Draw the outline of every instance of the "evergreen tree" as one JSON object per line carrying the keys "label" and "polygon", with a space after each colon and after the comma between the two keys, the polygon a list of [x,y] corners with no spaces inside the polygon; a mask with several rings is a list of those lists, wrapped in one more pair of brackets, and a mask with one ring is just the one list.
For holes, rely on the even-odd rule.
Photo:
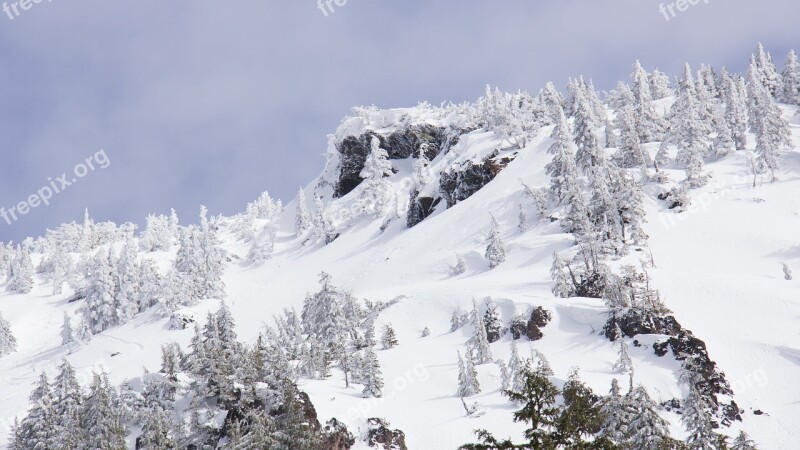
{"label": "evergreen tree", "polygon": [[509,369],[511,380],[511,390],[519,392],[523,389],[524,378],[523,376],[524,362],[520,359],[515,341],[512,339],[511,346],[511,356],[509,362]]}
{"label": "evergreen tree", "polygon": [[75,342],[75,338],[73,328],[72,330],[71,319],[66,311],[64,314],[61,332],[62,345],[69,345]]}
{"label": "evergreen tree", "polygon": [[77,380],[75,371],[68,361],[63,360],[52,386],[53,390],[53,409],[56,420],[56,433],[55,448],[67,450],[78,450],[80,443],[80,434],[76,431],[81,429],[81,407],[83,400],[81,387]]}
{"label": "evergreen tree", "polygon": [[744,431],[740,431],[739,435],[737,437],[734,441],[730,448],[732,450],[757,450],[757,446]]}
{"label": "evergreen tree", "polygon": [[492,356],[487,334],[487,331],[476,303],[475,299],[473,297],[473,309],[470,317],[475,333],[469,341],[473,348],[475,361],[478,365],[487,364],[492,362]]}
{"label": "evergreen tree", "polygon": [[462,398],[476,395],[481,392],[479,383],[477,377],[477,372],[471,358],[467,355],[466,362],[462,358],[460,352],[458,352],[458,367],[459,371],[458,378],[458,388],[457,395]]}
{"label": "evergreen tree", "polygon": [[501,320],[495,304],[488,297],[486,301],[486,310],[483,316],[483,325],[486,331],[487,341],[491,343],[498,341],[501,337],[503,326],[503,324]]}
{"label": "evergreen tree", "polygon": [[56,244],[55,247],[52,258],[53,270],[52,280],[53,284],[53,295],[61,295],[63,283],[67,282],[73,270],[72,260],[69,256],[63,249],[63,245]]}
{"label": "evergreen tree", "polygon": [[112,264],[113,252],[104,253],[101,248],[95,255],[90,267],[89,282],[84,303],[81,309],[82,315],[92,334],[97,334],[117,324],[117,312],[115,308],[115,299],[117,290],[116,269]]}
{"label": "evergreen tree", "polygon": [[575,119],[574,126],[574,141],[577,147],[575,162],[578,168],[585,174],[589,174],[598,163],[602,157],[600,143],[598,138],[593,129],[593,117],[590,104],[579,90],[576,100],[577,104],[574,114]]}
{"label": "evergreen tree", "polygon": [[565,201],[570,201],[570,195],[577,192],[577,169],[574,157],[574,152],[571,136],[570,128],[562,109],[557,109],[557,116],[556,125],[551,135],[551,139],[555,142],[548,148],[548,153],[553,155],[553,159],[546,167],[546,173],[551,177],[550,190],[553,197],[559,205]]}
{"label": "evergreen tree", "polygon": [[298,235],[301,235],[308,231],[312,226],[310,213],[309,213],[306,201],[306,197],[303,189],[299,189],[295,199],[296,206],[295,221],[295,230]]}
{"label": "evergreen tree", "polygon": [[33,276],[34,272],[34,268],[30,257],[30,253],[28,247],[18,247],[15,252],[16,255],[10,265],[9,280],[7,284],[7,290],[25,294],[32,292],[34,284]]}
{"label": "evergreen tree", "polygon": [[81,418],[84,431],[81,448],[112,450],[125,450],[127,447],[125,439],[128,432],[122,420],[122,415],[117,394],[110,385],[105,374],[94,374],[93,380],[90,386],[88,395],[83,404]]}
{"label": "evergreen tree", "polygon": [[783,87],[783,92],[782,101],[789,104],[800,106],[800,63],[794,50],[791,50],[787,58],[784,69],[782,73]]}
{"label": "evergreen tree", "polygon": [[371,347],[367,347],[365,351],[362,374],[364,387],[363,392],[364,397],[382,397],[382,392],[384,385],[377,355]]}
{"label": "evergreen tree", "polygon": [[522,389],[504,392],[511,401],[523,404],[523,408],[514,413],[514,421],[530,424],[524,434],[530,445],[536,449],[551,448],[553,444],[552,430],[556,423],[560,411],[556,406],[556,398],[559,392],[555,385],[550,380],[541,367],[534,370],[527,364],[522,370]]}
{"label": "evergreen tree", "polygon": [[628,394],[626,400],[627,408],[631,418],[626,437],[630,442],[631,448],[657,448],[669,442],[668,423],[657,412],[658,405],[650,398],[646,390],[642,385],[639,385]]}
{"label": "evergreen tree", "polygon": [[125,323],[132,319],[134,315],[138,313],[139,307],[137,299],[138,294],[139,280],[138,281],[139,270],[137,262],[138,256],[138,249],[131,238],[124,246],[117,264],[117,269],[119,288],[116,294],[115,304],[120,323]]}
{"label": "evergreen tree", "polygon": [[591,438],[601,431],[604,420],[597,398],[589,387],[580,380],[577,369],[573,369],[562,389],[561,394],[564,404],[557,422],[557,440],[560,445],[569,448],[580,448],[588,443],[583,438]]}
{"label": "evergreen tree", "polygon": [[224,270],[225,254],[216,235],[216,227],[209,222],[206,217],[206,208],[201,206],[200,220],[199,251],[198,257],[201,270],[198,278],[194,279],[199,289],[200,299],[221,299],[225,297],[225,285],[221,278]]}
{"label": "evergreen tree", "polygon": [[168,251],[170,248],[177,229],[173,230],[170,222],[170,218],[162,215],[158,216],[150,215],[146,219],[146,225],[145,230],[140,234],[139,245],[141,250],[147,252],[164,251]]}
{"label": "evergreen tree", "polygon": [[373,137],[371,143],[371,150],[366,160],[360,176],[364,180],[364,188],[360,202],[362,209],[366,215],[371,215],[376,217],[380,217],[385,213],[389,203],[390,197],[391,184],[384,178],[393,174],[391,163],[388,161],[388,155],[387,151],[380,147],[380,141],[377,137]]}
{"label": "evergreen tree", "polygon": [[648,75],[638,60],[634,65],[634,70],[631,76],[633,81],[632,90],[634,97],[634,112],[635,126],[640,142],[650,142],[658,140],[663,131],[662,119],[656,113],[652,105],[652,94]]}
{"label": "evergreen tree", "polygon": [[674,95],[670,86],[670,80],[667,75],[657,69],[656,69],[651,72],[649,79],[651,92],[653,100],[657,100]]}
{"label": "evergreen tree", "polygon": [[745,150],[747,143],[747,131],[748,125],[746,95],[746,90],[743,79],[737,76],[735,79],[729,76],[727,79],[727,87],[725,91],[725,95],[726,111],[725,118],[730,128],[732,136],[734,140],[736,150]]}
{"label": "evergreen tree", "polygon": [[498,358],[495,362],[500,370],[501,374],[501,389],[504,391],[512,389],[513,385],[512,375],[508,368],[508,367],[504,361]]}
{"label": "evergreen tree", "polygon": [[160,295],[162,295],[162,283],[155,263],[151,260],[143,260],[139,266],[139,274],[137,278],[139,282],[136,299],[139,312],[143,312],[150,307],[156,304]]}
{"label": "evergreen tree", "polygon": [[760,170],[769,172],[772,180],[776,180],[775,173],[780,167],[780,152],[787,148],[792,148],[791,135],[788,123],[783,119],[781,109],[773,100],[768,91],[755,80],[752,75],[756,71],[751,65],[751,79],[748,85],[748,93],[750,101],[751,130],[756,136],[756,152],[758,156],[757,161]]}
{"label": "evergreen tree", "polygon": [[485,257],[489,262],[490,269],[495,268],[505,261],[506,255],[506,249],[500,233],[499,225],[494,217],[492,216],[491,228],[486,240],[487,245],[485,253]]}
{"label": "evergreen tree", "polygon": [[55,447],[57,429],[56,424],[57,418],[53,406],[53,398],[48,378],[43,371],[35,388],[29,398],[31,405],[27,417],[21,422],[22,433],[24,437],[27,448],[38,450],[50,449]]}
{"label": "evergreen tree", "polygon": [[337,235],[335,229],[335,227],[320,196],[315,194],[314,200],[315,210],[313,218],[313,222],[314,232],[318,237],[323,238],[326,244],[333,242]]}
{"label": "evergreen tree", "polygon": [[383,330],[383,333],[381,338],[381,342],[384,349],[390,349],[398,345],[396,334],[394,330],[390,324],[386,324]]}
{"label": "evergreen tree", "polygon": [[681,420],[689,434],[686,440],[690,450],[704,450],[717,448],[719,437],[714,431],[711,413],[710,414],[711,407],[707,402],[701,393],[698,392],[694,386],[691,386],[689,394],[684,403],[684,411]]}
{"label": "evergreen tree", "polygon": [[151,450],[165,450],[177,448],[177,444],[171,435],[171,431],[174,426],[170,417],[161,407],[154,407],[145,416],[144,422],[142,426],[142,434],[139,441],[142,449]]}
{"label": "evergreen tree", "polygon": [[636,112],[633,106],[627,104],[617,110],[616,124],[620,131],[620,142],[618,142],[619,149],[614,156],[615,160],[620,167],[627,168],[641,167],[649,165],[649,157],[644,151],[637,127],[636,120]]}
{"label": "evergreen tree", "polygon": [[460,254],[456,254],[456,261],[454,265],[450,267],[450,272],[451,276],[456,276],[464,273],[467,269],[466,261],[464,259]]}
{"label": "evergreen tree", "polygon": [[773,62],[770,54],[766,51],[760,42],[757,47],[756,54],[752,56],[751,63],[755,65],[758,73],[758,78],[760,83],[767,91],[772,98],[776,98],[780,97],[783,89],[782,80]]}
{"label": "evergreen tree", "polygon": [[10,325],[3,317],[0,311],[0,358],[16,351],[17,347],[17,342],[10,329]]}
{"label": "evergreen tree", "polygon": [[621,446],[627,441],[628,429],[628,425],[631,419],[628,413],[626,406],[625,400],[621,394],[621,390],[618,382],[615,377],[612,381],[611,388],[608,396],[604,397],[601,403],[601,414],[604,420],[600,434],[601,437],[604,437]]}
{"label": "evergreen tree", "polygon": [[620,332],[617,339],[619,349],[618,350],[618,359],[614,366],[614,370],[618,373],[622,374],[632,372],[633,368],[632,362],[628,352],[628,346]]}

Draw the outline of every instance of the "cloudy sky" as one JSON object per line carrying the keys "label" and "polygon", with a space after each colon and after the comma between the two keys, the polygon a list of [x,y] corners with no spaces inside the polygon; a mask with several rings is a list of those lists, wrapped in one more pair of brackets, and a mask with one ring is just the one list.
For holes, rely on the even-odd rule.
{"label": "cloudy sky", "polygon": [[431,102],[475,100],[487,82],[509,91],[537,91],[550,79],[563,89],[569,76],[585,74],[601,89],[611,88],[617,80],[627,78],[632,62],[638,57],[649,70],[657,66],[675,76],[685,61],[744,70],[748,55],[761,40],[781,65],[789,48],[800,48],[800,3],[796,0],[703,0],[667,21],[659,10],[660,0],[513,0],[491,1],[349,0],[326,17],[313,0],[173,0],[84,0],[77,2],[43,0],[26,11],[0,13],[0,206],[7,210],[65,172],[103,148],[111,163],[107,169],[98,169],[11,224],[0,218],[0,240],[20,240],[63,222],[81,219],[87,206],[95,219],[141,223],[148,213],[166,213],[173,206],[182,218],[192,222],[202,203],[213,213],[233,214],[264,190],[287,201],[322,169],[327,137],[353,105],[410,106],[424,100]]}

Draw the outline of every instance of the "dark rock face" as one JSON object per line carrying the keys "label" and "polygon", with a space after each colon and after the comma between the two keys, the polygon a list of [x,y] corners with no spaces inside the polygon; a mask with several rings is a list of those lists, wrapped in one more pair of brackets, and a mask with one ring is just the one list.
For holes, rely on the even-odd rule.
{"label": "dark rock face", "polygon": [[409,209],[407,215],[407,224],[408,228],[411,228],[418,224],[428,217],[434,212],[436,207],[440,204],[442,198],[418,197],[416,193],[412,198],[409,204]]}
{"label": "dark rock face", "polygon": [[461,201],[465,200],[478,191],[495,178],[514,158],[514,156],[498,158],[499,152],[500,151],[496,150],[481,162],[476,164],[476,163],[468,161],[455,168],[451,168],[442,173],[440,179],[440,192],[445,199],[449,208]]}
{"label": "dark rock face", "polygon": [[532,311],[530,318],[526,321],[523,317],[515,317],[512,321],[510,329],[513,339],[521,339],[523,335],[533,342],[542,339],[543,335],[541,328],[543,328],[552,320],[552,313],[539,306]]}
{"label": "dark rock face", "polygon": [[355,443],[355,439],[344,424],[334,418],[327,422],[323,431],[324,438],[323,447],[324,450],[350,450]]}
{"label": "dark rock face", "polygon": [[732,401],[728,404],[721,404],[717,399],[717,395],[734,395],[723,372],[719,371],[717,365],[709,356],[704,342],[693,335],[691,331],[683,328],[672,315],[647,314],[635,311],[629,311],[620,317],[611,316],[604,327],[603,334],[610,340],[616,340],[616,330],[618,326],[624,336],[633,338],[637,335],[665,335],[669,337],[652,345],[654,353],[661,358],[671,351],[676,360],[682,361],[685,369],[690,368],[696,375],[695,387],[713,405],[713,410],[718,411],[725,426],[729,425],[734,421],[741,421],[740,411],[737,404]]}
{"label": "dark rock face", "polygon": [[367,440],[368,445],[382,450],[408,450],[405,441],[405,436],[403,432],[399,430],[392,430],[388,428],[389,424],[382,419],[376,418],[369,418],[368,422],[370,429],[368,433]]}
{"label": "dark rock face", "polygon": [[600,272],[595,271],[590,273],[582,273],[578,282],[575,288],[575,292],[574,296],[590,298],[602,298],[607,285],[606,277]]}
{"label": "dark rock face", "polygon": [[340,174],[335,188],[334,197],[341,197],[352,191],[363,181],[360,174],[370,150],[373,137],[377,137],[380,141],[380,146],[387,151],[389,159],[405,159],[416,155],[422,144],[428,144],[426,157],[431,160],[441,153],[446,151],[458,142],[458,135],[452,133],[449,129],[426,124],[410,126],[402,130],[398,130],[385,137],[370,131],[358,136],[347,136],[341,143],[337,144],[337,149],[341,156]]}

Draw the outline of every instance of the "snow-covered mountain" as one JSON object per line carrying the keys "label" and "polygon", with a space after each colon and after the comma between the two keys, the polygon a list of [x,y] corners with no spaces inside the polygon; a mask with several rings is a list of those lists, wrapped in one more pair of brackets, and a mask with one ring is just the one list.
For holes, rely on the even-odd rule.
{"label": "snow-covered mountain", "polygon": [[[491,89],[475,104],[384,110],[357,107],[330,137],[327,166],[286,206],[265,194],[238,216],[203,218],[198,226],[182,226],[176,217],[152,216],[145,230],[91,222],[63,225],[41,238],[1,249],[8,290],[0,299],[0,356],[0,415],[0,445],[43,440],[52,448],[92,448],[101,433],[117,428],[132,449],[144,434],[164,439],[138,442],[148,448],[209,444],[239,448],[371,448],[367,440],[404,442],[408,449],[453,449],[478,440],[475,429],[524,445],[530,421],[514,422],[514,415],[526,402],[512,402],[503,390],[519,391],[534,367],[560,392],[580,379],[593,393],[590,406],[602,412],[597,429],[577,437],[598,443],[601,435],[625,448],[680,448],[657,435],[661,427],[675,440],[697,443],[724,434],[732,444],[743,430],[762,449],[792,449],[800,439],[800,347],[798,286],[790,271],[800,263],[795,231],[800,227],[800,67],[792,56],[781,75],[760,47],[746,78],[706,67],[685,73],[676,87],[662,73],[635,66],[632,80],[601,98],[588,81],[571,79],[566,98],[550,83],[538,95],[506,94]],[[63,380],[62,360],[69,361],[86,396],[83,405],[65,409],[57,382],[42,402],[42,377]],[[115,424],[86,416],[105,391]],[[306,444],[289,430],[312,430],[327,443]],[[568,447],[560,424],[539,427],[562,442],[550,446]],[[69,444],[57,425],[74,410],[73,427]],[[353,444],[329,422],[333,417],[353,435]],[[554,406],[570,412],[566,396],[558,394]],[[615,379],[622,397],[607,396]],[[297,390],[282,389],[285,376]]]}

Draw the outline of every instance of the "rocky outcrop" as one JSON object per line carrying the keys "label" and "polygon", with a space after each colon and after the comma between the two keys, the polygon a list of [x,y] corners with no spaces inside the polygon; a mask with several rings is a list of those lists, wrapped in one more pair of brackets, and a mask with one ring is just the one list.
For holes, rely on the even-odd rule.
{"label": "rocky outcrop", "polygon": [[343,423],[334,418],[327,422],[323,430],[324,441],[323,444],[323,450],[350,450],[355,443],[355,439],[352,434]]}
{"label": "rocky outcrop", "polygon": [[380,146],[387,151],[389,159],[405,159],[416,155],[423,144],[428,144],[427,148],[426,157],[431,160],[457,143],[460,133],[446,128],[425,124],[409,126],[401,130],[395,131],[387,136],[370,131],[358,136],[348,136],[335,146],[341,157],[340,172],[335,188],[334,197],[342,197],[355,189],[363,180],[360,176],[367,156],[371,149],[371,143],[374,136],[380,140]]}
{"label": "rocky outcrop", "polygon": [[552,314],[540,306],[533,310],[527,321],[524,316],[513,318],[510,329],[513,339],[521,339],[523,335],[532,341],[540,340],[543,336],[541,329],[545,327],[552,319]]}
{"label": "rocky outcrop", "polygon": [[369,430],[367,436],[367,444],[371,447],[383,450],[408,450],[405,441],[405,436],[403,432],[399,430],[390,430],[390,424],[383,419],[377,418],[370,418],[368,421]]}
{"label": "rocky outcrop", "polygon": [[514,158],[516,154],[500,158],[499,151],[495,151],[480,162],[467,161],[458,166],[449,168],[442,173],[440,179],[440,192],[447,203],[448,208],[470,197],[494,179]]}
{"label": "rocky outcrop", "polygon": [[434,198],[428,197],[419,197],[417,192],[411,198],[407,215],[407,224],[408,228],[413,227],[421,222],[431,215],[435,210],[437,206],[441,203],[441,197]]}

